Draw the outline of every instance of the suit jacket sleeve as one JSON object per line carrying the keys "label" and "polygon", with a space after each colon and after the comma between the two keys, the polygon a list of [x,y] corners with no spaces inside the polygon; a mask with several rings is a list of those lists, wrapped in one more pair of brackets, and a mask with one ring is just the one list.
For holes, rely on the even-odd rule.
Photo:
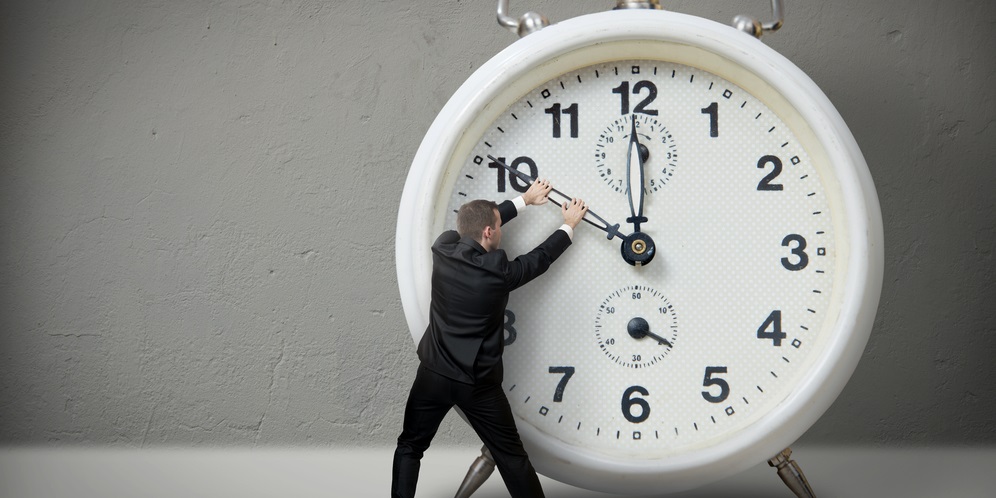
{"label": "suit jacket sleeve", "polygon": [[517,216],[517,210],[513,202],[509,200],[506,200],[499,204],[498,205],[499,214],[503,225],[509,222]]}
{"label": "suit jacket sleeve", "polygon": [[524,285],[544,273],[556,259],[562,255],[571,244],[571,240],[565,231],[557,229],[546,240],[531,251],[509,261],[503,250],[493,251],[494,255],[500,257],[499,266],[503,274],[507,291],[511,291]]}

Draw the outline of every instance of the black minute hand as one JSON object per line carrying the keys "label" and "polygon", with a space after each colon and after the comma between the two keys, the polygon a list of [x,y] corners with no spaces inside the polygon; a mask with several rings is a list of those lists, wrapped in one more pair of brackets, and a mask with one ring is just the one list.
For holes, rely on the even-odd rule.
{"label": "black minute hand", "polygon": [[[611,240],[614,236],[624,240],[626,236],[619,231],[620,224],[611,224],[607,221],[598,215],[589,208],[583,221],[607,233],[607,239]],[[488,155],[487,157],[524,181],[531,185],[536,180],[516,169],[509,166],[502,161],[492,155]],[[551,187],[552,191],[563,198],[567,201],[571,201],[573,198],[556,189]],[[549,200],[559,207],[562,203],[550,198]],[[601,224],[596,223],[588,219],[587,215],[591,216]]]}
{"label": "black minute hand", "polygon": [[636,120],[635,112],[632,118],[630,140],[627,156],[627,191],[630,209],[632,216],[626,221],[633,224],[635,232],[639,232],[641,223],[649,221],[643,214],[644,204],[644,160],[640,150],[641,146],[637,135]]}

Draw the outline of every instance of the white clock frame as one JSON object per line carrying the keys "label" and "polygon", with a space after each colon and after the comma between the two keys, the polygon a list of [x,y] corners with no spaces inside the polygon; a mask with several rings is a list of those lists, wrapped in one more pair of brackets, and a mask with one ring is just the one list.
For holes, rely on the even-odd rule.
{"label": "white clock frame", "polygon": [[872,179],[856,141],[833,105],[811,79],[783,56],[749,35],[709,20],[666,11],[624,10],[587,15],[556,24],[515,42],[475,71],[444,106],[428,131],[412,163],[401,200],[397,225],[396,264],[402,303],[412,337],[417,344],[428,323],[432,239],[444,229],[441,221],[455,178],[472,147],[485,130],[508,106],[543,82],[583,66],[610,60],[633,59],[662,59],[701,68],[738,84],[773,110],[799,135],[810,155],[826,154],[833,173],[826,192],[843,211],[834,215],[840,237],[839,255],[848,271],[834,282],[837,299],[827,320],[834,330],[814,369],[803,376],[796,389],[767,416],[718,445],[659,460],[629,460],[590,453],[548,437],[529,424],[519,423],[519,431],[539,473],[576,486],[610,492],[660,492],[686,489],[728,476],[771,458],[802,435],[832,404],[854,371],[869,336],[877,308],[883,277],[883,240],[880,207]]}

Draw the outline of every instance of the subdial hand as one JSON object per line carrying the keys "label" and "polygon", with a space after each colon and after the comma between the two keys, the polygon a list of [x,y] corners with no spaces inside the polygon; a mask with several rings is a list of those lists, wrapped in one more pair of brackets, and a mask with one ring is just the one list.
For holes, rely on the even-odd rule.
{"label": "subdial hand", "polygon": [[668,347],[673,347],[672,343],[666,339],[650,331],[649,323],[643,317],[636,317],[631,319],[627,325],[627,331],[632,338],[641,339],[645,337],[650,337],[658,342],[659,345],[665,345]]}
{"label": "subdial hand", "polygon": [[[586,215],[583,221],[607,233],[607,237],[610,241],[613,237],[618,237],[625,240],[628,236],[619,231],[620,224],[612,224],[607,221],[598,215],[589,207]],[[511,167],[492,155],[488,155],[487,157],[528,184],[531,184],[536,180],[516,169]],[[571,201],[573,198],[563,193],[555,188],[552,188],[552,192],[558,195],[567,201]],[[551,198],[550,201],[557,206],[560,207],[562,203]],[[592,221],[588,219],[589,215],[595,219],[598,223]]]}

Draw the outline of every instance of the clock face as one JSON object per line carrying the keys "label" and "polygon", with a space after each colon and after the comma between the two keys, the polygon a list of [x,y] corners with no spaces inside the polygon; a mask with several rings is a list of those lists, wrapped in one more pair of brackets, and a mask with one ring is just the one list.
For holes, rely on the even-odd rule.
{"label": "clock face", "polygon": [[[436,225],[454,227],[457,207],[472,199],[510,199],[528,186],[487,157],[492,156],[533,177],[548,178],[556,189],[585,200],[591,209],[629,235],[633,230],[627,167],[634,128],[643,164],[643,233],[652,238],[657,253],[646,265],[631,265],[622,258],[619,241],[583,222],[576,228],[573,245],[545,275],[512,293],[506,313],[505,390],[518,421],[567,446],[611,457],[658,459],[712,446],[763,420],[800,386],[800,379],[813,367],[830,335],[839,262],[834,213],[825,167],[809,155],[784,108],[777,111],[735,83],[702,69],[673,62],[640,59],[604,62],[572,70],[531,88],[474,137]],[[502,245],[511,258],[531,250],[563,222],[558,208],[551,205],[528,207],[503,228]]]}

